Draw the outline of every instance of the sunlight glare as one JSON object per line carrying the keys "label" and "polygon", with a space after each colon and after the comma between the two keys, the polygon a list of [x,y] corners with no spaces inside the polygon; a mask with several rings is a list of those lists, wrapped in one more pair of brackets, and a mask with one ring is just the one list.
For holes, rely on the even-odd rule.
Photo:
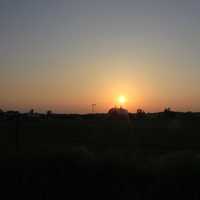
{"label": "sunlight glare", "polygon": [[122,95],[118,97],[118,101],[121,105],[125,103],[126,101],[126,100],[125,96],[122,96]]}

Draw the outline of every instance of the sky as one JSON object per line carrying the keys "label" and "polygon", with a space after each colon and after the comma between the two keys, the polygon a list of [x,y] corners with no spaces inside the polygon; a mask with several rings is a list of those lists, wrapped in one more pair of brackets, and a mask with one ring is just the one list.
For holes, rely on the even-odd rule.
{"label": "sky", "polygon": [[174,110],[183,111],[200,111],[200,90],[199,86],[200,80],[200,0],[194,0],[89,0],[0,0],[0,108],[7,110],[13,109],[25,112],[33,108],[40,113],[50,109],[54,112],[77,113],[86,113],[91,112],[91,104],[96,104],[95,112],[107,112],[109,108],[117,104],[116,100],[119,95],[124,95],[127,100],[125,106],[131,113],[141,108],[148,112],[162,111],[166,107],[170,107]]}

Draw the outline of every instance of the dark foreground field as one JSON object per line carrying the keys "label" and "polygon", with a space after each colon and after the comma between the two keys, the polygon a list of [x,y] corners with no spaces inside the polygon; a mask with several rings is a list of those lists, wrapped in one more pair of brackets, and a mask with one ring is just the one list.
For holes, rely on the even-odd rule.
{"label": "dark foreground field", "polygon": [[200,119],[196,117],[192,118],[187,117],[179,118],[159,118],[131,119],[130,121],[101,119],[83,119],[79,118],[73,119],[8,119],[0,121],[0,141],[1,145],[0,162],[0,170],[1,194],[7,195],[2,199],[11,199],[19,197],[21,199],[77,199],[81,198],[94,199],[166,199],[174,198],[179,199],[200,199],[200,130],[199,125]]}

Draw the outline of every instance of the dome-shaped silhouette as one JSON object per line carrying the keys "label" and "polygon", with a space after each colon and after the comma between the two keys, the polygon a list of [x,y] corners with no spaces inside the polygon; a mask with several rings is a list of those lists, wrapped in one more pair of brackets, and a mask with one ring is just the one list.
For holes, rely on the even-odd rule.
{"label": "dome-shaped silhouette", "polygon": [[121,107],[120,108],[114,107],[116,108],[111,108],[108,112],[109,118],[116,119],[127,119],[125,120],[129,119],[129,117],[128,110],[125,109]]}

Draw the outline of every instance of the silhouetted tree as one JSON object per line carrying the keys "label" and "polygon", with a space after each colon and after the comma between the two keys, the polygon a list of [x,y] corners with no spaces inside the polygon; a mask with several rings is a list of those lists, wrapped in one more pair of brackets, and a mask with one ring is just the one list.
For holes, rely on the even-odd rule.
{"label": "silhouetted tree", "polygon": [[49,109],[46,113],[47,116],[52,115],[52,111],[50,110]]}
{"label": "silhouetted tree", "polygon": [[51,109],[50,111],[49,109],[46,113],[46,117],[49,118],[51,117],[52,113]]}
{"label": "silhouetted tree", "polygon": [[176,116],[176,112],[172,111],[171,108],[167,107],[169,108],[165,108],[164,111],[164,116],[170,118],[175,117]]}
{"label": "silhouetted tree", "polygon": [[164,111],[164,113],[170,113],[171,112],[171,108],[167,107],[169,108],[165,108]]}
{"label": "silhouetted tree", "polygon": [[30,115],[33,115],[34,113],[34,109],[31,109],[29,112]]}
{"label": "silhouetted tree", "polygon": [[140,109],[137,109],[137,113],[136,114],[137,118],[141,118],[145,117],[146,113],[145,114],[144,110]]}

